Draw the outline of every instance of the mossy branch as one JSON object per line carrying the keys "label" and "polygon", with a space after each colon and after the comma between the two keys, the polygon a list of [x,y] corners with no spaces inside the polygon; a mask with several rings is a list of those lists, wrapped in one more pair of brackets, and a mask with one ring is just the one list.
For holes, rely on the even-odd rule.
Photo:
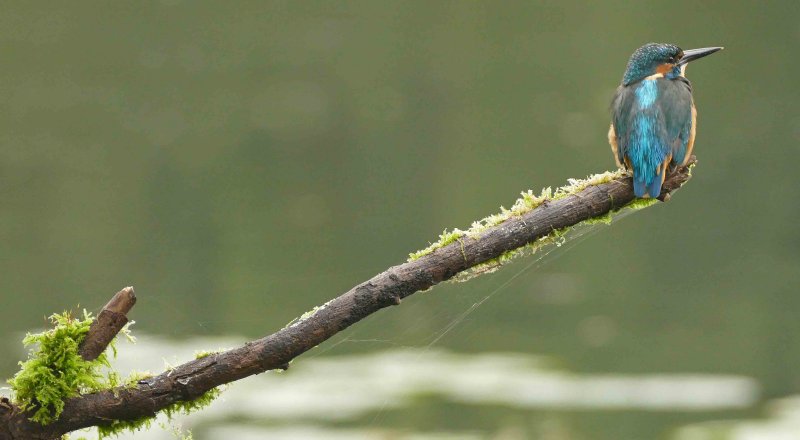
{"label": "mossy branch", "polygon": [[[103,366],[110,367],[105,351],[128,322],[127,314],[137,301],[132,287],[126,287],[116,293],[102,309],[97,318],[85,311],[83,319],[72,316],[70,312],[52,315],[50,319],[54,326],[52,330],[37,334],[28,334],[22,343],[36,347],[27,361],[21,364],[21,370],[9,381],[15,393],[14,403],[4,396],[0,401],[0,413],[19,414],[40,425],[48,425],[61,416],[67,398],[111,388],[117,381],[115,376],[104,377],[98,370]],[[49,438],[32,436],[33,433],[15,433],[9,428],[10,438]],[[0,431],[0,438],[6,438],[6,433]]]}
{"label": "mossy branch", "polygon": [[[640,207],[648,205],[634,198],[630,177],[621,172],[599,174],[587,180],[574,181],[568,186],[536,196],[528,192],[510,209],[475,223],[469,230],[442,234],[441,240],[425,250],[413,254],[407,262],[390,268],[333,299],[273,334],[230,350],[204,355],[156,376],[144,378],[136,383],[67,399],[58,420],[44,426],[29,419],[30,415],[5,399],[0,402],[0,439],[54,439],[65,433],[90,426],[108,427],[153,416],[159,411],[174,408],[182,402],[201,400],[218,386],[273,369],[286,369],[293,359],[376,311],[389,306],[400,304],[401,300],[475,267],[500,260],[514,252],[539,240],[557,238],[565,229],[581,223],[602,221],[610,214],[632,204]],[[691,177],[690,168],[696,162],[693,156],[688,164],[675,170],[665,181],[659,199],[665,200]]]}

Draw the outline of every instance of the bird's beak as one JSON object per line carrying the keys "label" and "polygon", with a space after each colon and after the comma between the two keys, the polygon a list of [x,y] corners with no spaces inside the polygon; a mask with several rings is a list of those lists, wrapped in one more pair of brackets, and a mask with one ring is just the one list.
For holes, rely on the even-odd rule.
{"label": "bird's beak", "polygon": [[690,62],[701,58],[721,50],[724,48],[722,47],[709,47],[707,48],[691,49],[683,51],[683,57],[678,61],[677,65],[680,66],[684,65]]}

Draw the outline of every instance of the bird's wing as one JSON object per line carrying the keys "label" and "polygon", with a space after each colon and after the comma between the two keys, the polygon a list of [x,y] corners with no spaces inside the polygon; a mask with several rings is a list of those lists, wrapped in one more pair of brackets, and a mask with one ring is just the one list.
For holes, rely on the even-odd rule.
{"label": "bird's wing", "polygon": [[635,106],[635,96],[631,87],[619,86],[611,103],[612,115],[612,121],[609,133],[609,141],[618,164],[626,164],[625,158],[629,147],[628,143],[630,126],[631,122],[630,117]]}
{"label": "bird's wing", "polygon": [[660,110],[664,117],[667,138],[670,143],[673,163],[680,165],[684,163],[693,142],[693,135],[695,126],[691,88],[689,81],[682,77],[674,80],[661,80],[659,86],[659,100]]}

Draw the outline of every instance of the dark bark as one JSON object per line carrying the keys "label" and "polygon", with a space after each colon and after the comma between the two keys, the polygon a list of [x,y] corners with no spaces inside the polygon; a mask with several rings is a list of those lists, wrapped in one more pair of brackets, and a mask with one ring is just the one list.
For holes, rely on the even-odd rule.
{"label": "dark bark", "polygon": [[[247,343],[241,347],[187,362],[167,372],[141,382],[134,388],[100,392],[69,399],[59,420],[45,427],[30,421],[11,405],[0,402],[0,439],[52,439],[63,433],[87,427],[107,424],[113,420],[132,420],[153,415],[173,403],[195,399],[214,387],[273,369],[285,369],[294,358],[369,315],[385,307],[399,304],[403,298],[441,282],[468,268],[495,258],[507,251],[516,249],[558,230],[621,208],[634,199],[630,177],[624,177],[607,183],[588,187],[576,194],[545,203],[533,210],[488,229],[477,238],[464,239],[443,247],[424,257],[392,267],[355,287],[317,309],[313,315],[263,338]],[[688,167],[681,167],[668,177],[663,186],[661,200],[665,199],[690,178]]]}

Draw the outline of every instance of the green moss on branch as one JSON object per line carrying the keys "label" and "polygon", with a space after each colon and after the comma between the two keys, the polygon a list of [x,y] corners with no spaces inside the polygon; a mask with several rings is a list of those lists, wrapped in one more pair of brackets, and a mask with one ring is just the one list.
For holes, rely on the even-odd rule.
{"label": "green moss on branch", "polygon": [[[206,407],[221,394],[221,387],[216,387],[206,392],[199,397],[195,399],[187,401],[179,401],[175,402],[161,410],[170,421],[176,414],[188,414]],[[138,430],[150,428],[155,420],[156,416],[146,417],[133,420],[114,420],[110,424],[98,426],[98,434],[100,439],[115,436],[125,431],[129,431],[133,432]]]}
{"label": "green moss on branch", "polygon": [[[580,192],[591,186],[601,185],[623,177],[626,173],[622,169],[592,175],[584,179],[569,179],[567,185],[558,188],[554,191],[549,186],[536,195],[531,189],[521,193],[521,197],[516,200],[509,210],[500,206],[500,212],[474,222],[469,229],[463,230],[456,228],[450,231],[446,230],[440,235],[439,239],[425,248],[410,254],[408,261],[416,260],[458,240],[471,238],[478,239],[481,233],[490,228],[498,225],[513,217],[517,217],[529,212],[550,201],[555,201]],[[479,275],[493,272],[506,263],[521,256],[531,255],[550,245],[560,246],[565,240],[565,236],[576,227],[599,224],[610,224],[615,216],[623,210],[642,209],[657,203],[657,199],[636,199],[624,207],[593,218],[587,219],[571,227],[555,230],[533,242],[519,248],[507,251],[498,257],[479,264],[457,274],[453,279],[457,281],[464,281]]]}
{"label": "green moss on branch", "polygon": [[33,347],[29,353],[28,360],[20,363],[21,369],[10,381],[14,402],[23,409],[32,412],[32,420],[44,425],[51,423],[59,417],[64,408],[65,399],[83,394],[109,388],[108,377],[99,372],[101,367],[110,367],[105,352],[93,361],[85,361],[78,353],[78,348],[88,332],[94,317],[84,310],[83,319],[75,318],[68,312],[52,315],[49,319],[55,327],[50,330],[35,334],[27,334],[23,341],[24,345]]}
{"label": "green moss on branch", "polygon": [[[94,318],[90,313],[84,311],[83,318],[74,318],[70,312],[53,315],[49,318],[54,328],[41,333],[29,334],[23,339],[23,345],[32,347],[27,360],[20,363],[21,369],[10,381],[14,403],[24,410],[32,412],[31,420],[43,425],[50,424],[59,418],[64,409],[65,401],[70,398],[106,390],[111,390],[120,385],[135,389],[139,381],[154,376],[148,372],[132,372],[128,378],[121,379],[118,373],[112,369],[106,351],[90,362],[79,356],[79,347],[87,335]],[[196,399],[176,402],[161,410],[170,419],[177,413],[187,414],[207,406],[222,392],[217,386]],[[137,430],[149,427],[155,419],[156,415],[129,421],[114,420],[110,424],[98,427],[100,438],[116,435],[125,430]],[[135,341],[126,324],[121,333],[131,341]],[[198,358],[209,355],[215,352],[200,352]],[[112,352],[116,357],[116,349],[112,340]]]}
{"label": "green moss on branch", "polygon": [[[409,261],[413,261],[431,253],[436,250],[464,237],[474,238],[487,229],[497,225],[515,216],[520,216],[532,210],[549,201],[558,200],[582,191],[588,187],[603,184],[619,178],[626,173],[622,170],[617,170],[592,175],[584,179],[568,179],[568,184],[553,191],[551,187],[545,188],[537,195],[531,190],[522,192],[521,197],[516,200],[509,210],[501,206],[499,213],[493,214],[472,223],[471,227],[466,231],[456,228],[449,232],[446,230],[440,235],[438,240],[432,243],[427,247],[409,254]],[[602,216],[593,222],[607,223],[611,220]],[[498,261],[502,258],[498,257]]]}

